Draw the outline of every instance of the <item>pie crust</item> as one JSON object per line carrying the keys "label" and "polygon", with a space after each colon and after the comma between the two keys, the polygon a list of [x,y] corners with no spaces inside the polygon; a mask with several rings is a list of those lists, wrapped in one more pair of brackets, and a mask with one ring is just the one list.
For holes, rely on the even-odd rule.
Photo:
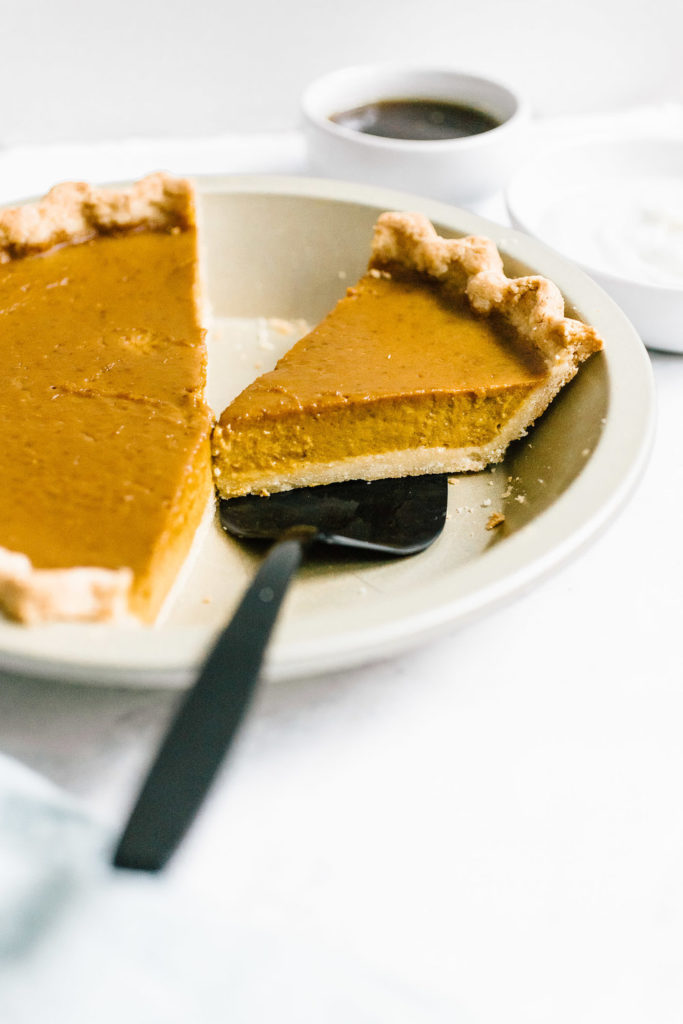
{"label": "pie crust", "polygon": [[194,227],[196,222],[193,188],[188,180],[175,178],[160,172],[148,176],[126,188],[105,188],[79,182],[67,182],[56,185],[40,200],[17,207],[0,210],[0,263],[45,251],[63,244],[77,244],[97,236],[141,230],[164,231]]}

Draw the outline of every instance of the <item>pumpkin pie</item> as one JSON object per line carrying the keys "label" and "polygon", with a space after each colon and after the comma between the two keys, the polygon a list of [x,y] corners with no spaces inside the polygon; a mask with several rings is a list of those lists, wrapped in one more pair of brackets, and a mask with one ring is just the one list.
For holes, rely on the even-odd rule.
{"label": "pumpkin pie", "polygon": [[144,621],[153,621],[186,555],[212,492],[209,438],[212,418],[203,398],[206,374],[206,349],[200,320],[194,195],[189,182],[157,173],[126,189],[104,189],[73,183],[58,186],[38,202],[0,212],[0,415],[3,423],[0,462],[0,605],[9,616],[28,622],[59,620],[112,620],[132,615]]}
{"label": "pumpkin pie", "polygon": [[223,412],[213,434],[214,472],[220,496],[228,498],[249,493],[266,493],[345,480],[478,470],[502,459],[510,442],[524,435],[586,358],[602,347],[595,329],[565,315],[563,296],[551,281],[535,276],[508,278],[494,242],[482,237],[442,238],[422,215],[407,213],[384,213],[376,223],[368,271],[325,318],[278,362],[274,369],[255,380]]}

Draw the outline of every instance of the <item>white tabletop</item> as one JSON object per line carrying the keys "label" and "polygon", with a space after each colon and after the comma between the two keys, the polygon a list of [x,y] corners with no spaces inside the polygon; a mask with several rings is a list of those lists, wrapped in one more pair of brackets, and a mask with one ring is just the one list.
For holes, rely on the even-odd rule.
{"label": "white tabletop", "polygon": [[[683,556],[677,521],[683,504],[683,469],[678,443],[683,357],[653,353],[660,419],[651,462],[637,491],[614,524],[574,562],[505,607],[399,658],[355,671],[263,686],[237,745],[193,831],[168,870],[175,884],[234,918],[290,932],[379,978],[397,979],[421,999],[425,1021],[433,1004],[446,1020],[488,1022],[674,1022],[683,1017],[683,818],[681,811],[683,690],[679,646]],[[0,686],[0,748],[76,794],[98,818],[121,822],[178,694],[161,691],[116,690],[4,677]],[[150,154],[140,144],[116,147],[120,159],[111,175],[101,171],[112,154],[106,146],[46,150],[38,168],[35,151],[8,152],[0,162],[0,200],[39,190],[51,180],[71,174],[112,178],[148,169]],[[206,140],[201,161],[224,160],[223,169],[305,172],[305,156],[295,132],[276,139]]]}

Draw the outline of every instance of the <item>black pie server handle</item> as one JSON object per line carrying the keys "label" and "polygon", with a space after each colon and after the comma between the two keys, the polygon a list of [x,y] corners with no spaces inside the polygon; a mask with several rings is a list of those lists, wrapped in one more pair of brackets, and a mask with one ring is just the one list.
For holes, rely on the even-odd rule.
{"label": "black pie server handle", "polygon": [[191,824],[238,729],[255,690],[268,641],[290,581],[301,563],[304,549],[313,538],[309,536],[284,538],[271,549],[226,629],[221,633],[198,678],[179,707],[137,798],[113,857],[115,867],[152,872],[160,870],[171,856]]}

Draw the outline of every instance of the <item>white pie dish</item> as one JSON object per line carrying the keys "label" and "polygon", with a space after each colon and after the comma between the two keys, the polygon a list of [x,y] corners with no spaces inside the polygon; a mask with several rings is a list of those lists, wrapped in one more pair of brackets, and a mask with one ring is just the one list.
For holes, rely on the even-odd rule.
{"label": "white pie dish", "polygon": [[[277,343],[287,347],[292,339],[263,335],[264,317],[318,319],[365,268],[373,220],[384,209],[419,210],[447,234],[489,234],[507,258],[508,274],[537,270],[556,281],[572,309],[595,326],[605,339],[605,351],[593,357],[533,430],[533,444],[517,443],[497,470],[458,478],[451,490],[452,515],[442,539],[422,556],[392,563],[312,563],[297,579],[268,656],[267,673],[275,679],[349,667],[405,650],[517,593],[565,561],[610,520],[629,494],[645,464],[652,436],[654,404],[650,364],[641,342],[622,312],[585,274],[535,240],[457,209],[410,195],[337,182],[265,177],[230,177],[200,181],[208,291],[218,330],[210,345],[210,398],[219,408],[277,356]],[[211,522],[163,619],[155,628],[64,625],[28,628],[0,621],[0,668],[68,680],[152,686],[182,686],[192,678],[215,633],[228,618],[257,563],[258,555],[225,538]],[[499,504],[506,514],[505,534],[484,529],[488,516]]]}
{"label": "white pie dish", "polygon": [[515,173],[506,190],[506,202],[512,224],[552,246],[567,257],[576,261],[611,295],[628,316],[648,347],[683,353],[683,139],[639,137],[610,140],[588,140],[556,146],[538,154]]}

